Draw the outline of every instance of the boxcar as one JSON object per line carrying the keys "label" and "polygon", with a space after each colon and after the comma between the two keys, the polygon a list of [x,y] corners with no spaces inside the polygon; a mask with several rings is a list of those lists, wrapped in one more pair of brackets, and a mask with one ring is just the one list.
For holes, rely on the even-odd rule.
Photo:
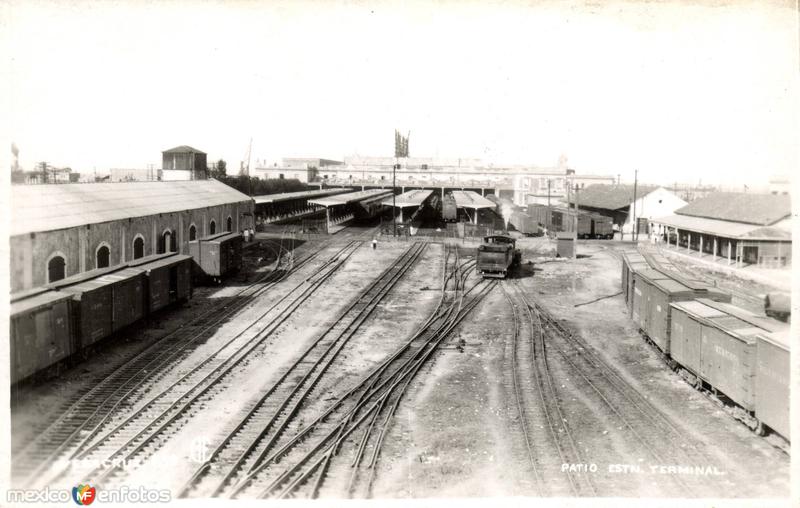
{"label": "boxcar", "polygon": [[684,370],[683,375],[697,386],[707,386],[716,393],[723,395],[744,411],[735,415],[755,430],[759,425],[753,414],[756,409],[756,397],[757,355],[756,336],[767,331],[764,327],[772,328],[769,322],[735,306],[702,298],[697,300],[671,303],[673,317],[671,325],[672,359]]}
{"label": "boxcar", "polygon": [[[777,332],[767,332],[761,333],[756,336],[757,365],[756,370],[756,417],[760,422],[789,440],[790,436],[790,346],[788,329]],[[763,425],[759,430],[763,432]]]}
{"label": "boxcar", "polygon": [[90,345],[110,335],[113,330],[113,292],[110,282],[98,280],[103,275],[114,271],[118,268],[93,270],[64,279],[48,285],[51,289],[57,289],[72,296],[75,303],[75,318],[77,335],[80,339],[79,349]]}
{"label": "boxcar", "polygon": [[591,214],[592,220],[592,237],[599,239],[613,239],[613,227],[611,218],[598,214]]}
{"label": "boxcar", "polygon": [[649,266],[644,257],[636,251],[627,251],[622,253],[623,259],[622,264],[621,287],[629,314],[632,314],[632,309],[634,285],[634,274],[639,271],[646,270]]}
{"label": "boxcar", "polygon": [[227,232],[195,240],[189,242],[189,251],[194,260],[195,265],[200,275],[218,279],[241,268],[242,258],[242,234]]}
{"label": "boxcar", "polygon": [[192,261],[191,256],[174,253],[150,256],[129,263],[129,266],[136,267],[144,271],[146,277],[145,302],[148,312],[155,312],[173,303],[188,300],[192,295],[192,283],[191,279]]}
{"label": "boxcar", "polygon": [[519,232],[529,236],[535,235],[539,235],[541,232],[540,228],[536,220],[526,213],[520,211],[516,211],[510,215],[510,223]]}
{"label": "boxcar", "polygon": [[527,208],[527,212],[541,227],[550,229],[549,216],[549,207],[545,205],[539,204],[529,204]]}
{"label": "boxcar", "polygon": [[12,384],[51,366],[68,357],[74,352],[76,345],[75,329],[72,320],[72,295],[45,289],[38,289],[16,294],[11,296],[10,314],[10,380]]}
{"label": "boxcar", "polygon": [[592,218],[590,214],[583,212],[578,212],[577,215],[577,234],[578,238],[587,239],[593,237],[592,224]]}
{"label": "boxcar", "polygon": [[144,271],[137,268],[125,268],[113,273],[105,275],[96,280],[100,283],[104,283],[110,286],[113,300],[112,311],[112,332],[115,332],[141,319],[146,315],[145,300],[145,284]]}
{"label": "boxcar", "polygon": [[720,291],[710,286],[701,283],[697,283],[690,287],[683,283],[670,278],[661,278],[647,281],[644,291],[645,295],[642,301],[644,311],[640,316],[640,325],[649,339],[653,341],[663,353],[670,355],[670,322],[671,314],[670,303],[691,300],[698,298],[705,298],[717,301],[730,302],[732,295]]}

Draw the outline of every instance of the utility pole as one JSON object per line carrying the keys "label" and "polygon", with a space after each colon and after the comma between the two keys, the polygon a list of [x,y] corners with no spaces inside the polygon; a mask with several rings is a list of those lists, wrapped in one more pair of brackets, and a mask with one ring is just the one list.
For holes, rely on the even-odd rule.
{"label": "utility pole", "polygon": [[573,259],[577,259],[577,241],[578,235],[577,231],[578,225],[578,211],[579,189],[577,183],[575,185],[575,212],[573,220],[573,246],[574,244],[573,253]]}
{"label": "utility pole", "polygon": [[547,205],[549,208],[551,204],[550,200],[551,194],[551,181],[548,177],[547,181],[548,197]]}
{"label": "utility pole", "polygon": [[638,174],[638,168],[635,172],[634,186],[633,205],[632,223],[633,227],[632,232],[632,237],[635,243],[638,241],[638,222],[636,216],[636,204],[637,196]]}
{"label": "utility pole", "polygon": [[392,198],[392,203],[393,225],[393,237],[397,236],[396,211],[396,178],[397,158],[396,156],[393,166],[393,175]]}

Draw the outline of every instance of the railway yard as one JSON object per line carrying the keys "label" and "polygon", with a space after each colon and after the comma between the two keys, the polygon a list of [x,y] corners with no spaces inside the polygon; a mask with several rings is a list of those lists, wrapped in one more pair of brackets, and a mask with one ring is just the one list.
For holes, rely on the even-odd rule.
{"label": "railway yard", "polygon": [[[127,485],[169,490],[171,498],[427,498],[477,496],[631,496],[748,498],[788,496],[790,481],[788,441],[773,431],[761,437],[739,421],[711,389],[699,391],[669,367],[653,344],[644,341],[620,291],[622,251],[635,248],[629,243],[589,240],[579,243],[577,259],[554,258],[555,242],[547,237],[518,237],[521,263],[505,280],[478,276],[475,242],[453,238],[430,241],[379,236],[377,227],[352,226],[331,235],[284,235],[263,232],[243,249],[242,269],[219,285],[197,286],[188,302],[164,310],[83,353],[86,360],[19,384],[12,391],[12,473],[14,486],[72,488],[78,481],[105,489]],[[747,292],[737,288],[733,301],[747,307]]]}

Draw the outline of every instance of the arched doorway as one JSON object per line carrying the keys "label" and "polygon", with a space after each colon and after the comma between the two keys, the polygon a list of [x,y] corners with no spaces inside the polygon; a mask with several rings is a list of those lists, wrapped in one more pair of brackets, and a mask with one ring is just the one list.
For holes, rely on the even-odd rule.
{"label": "arched doorway", "polygon": [[104,268],[110,266],[110,251],[109,246],[103,245],[98,248],[96,255],[96,268]]}
{"label": "arched doorway", "polygon": [[211,220],[209,226],[209,235],[214,235],[216,232],[216,224],[214,220]]}
{"label": "arched doorway", "polygon": [[133,247],[133,259],[137,259],[144,256],[144,240],[141,236],[134,238]]}
{"label": "arched doorway", "polygon": [[227,232],[231,232],[232,230],[232,217],[229,216],[227,219],[226,224],[226,230]]}
{"label": "arched doorway", "polygon": [[189,229],[189,241],[193,241],[196,240],[196,232],[197,232],[196,228],[194,224],[192,224]]}
{"label": "arched doorway", "polygon": [[65,258],[59,255],[56,255],[49,260],[47,269],[48,271],[48,282],[54,282],[65,278]]}

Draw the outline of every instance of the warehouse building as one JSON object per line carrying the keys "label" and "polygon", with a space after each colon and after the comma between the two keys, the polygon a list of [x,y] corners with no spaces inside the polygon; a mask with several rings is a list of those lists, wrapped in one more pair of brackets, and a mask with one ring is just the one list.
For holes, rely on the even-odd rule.
{"label": "warehouse building", "polygon": [[112,266],[153,254],[174,251],[188,254],[188,241],[226,231],[238,231],[252,226],[252,200],[247,196],[215,180],[198,181],[102,183],[63,185],[16,185],[11,188],[10,263],[11,293],[36,287],[92,269]]}
{"label": "warehouse building", "polygon": [[579,208],[597,213],[612,218],[613,223],[622,231],[623,235],[629,235],[634,231],[633,224],[638,223],[638,231],[640,235],[648,233],[648,225],[653,218],[665,216],[686,205],[685,201],[672,192],[662,187],[649,185],[639,185],[635,187],[631,185],[608,185],[597,184],[587,186],[570,196],[569,203],[573,204],[577,203]]}
{"label": "warehouse building", "polygon": [[651,220],[651,228],[657,239],[677,248],[684,248],[689,252],[725,258],[729,264],[743,265],[753,264],[765,267],[782,267],[791,262],[791,200],[789,194],[719,193],[714,193],[677,210],[674,214]]}

